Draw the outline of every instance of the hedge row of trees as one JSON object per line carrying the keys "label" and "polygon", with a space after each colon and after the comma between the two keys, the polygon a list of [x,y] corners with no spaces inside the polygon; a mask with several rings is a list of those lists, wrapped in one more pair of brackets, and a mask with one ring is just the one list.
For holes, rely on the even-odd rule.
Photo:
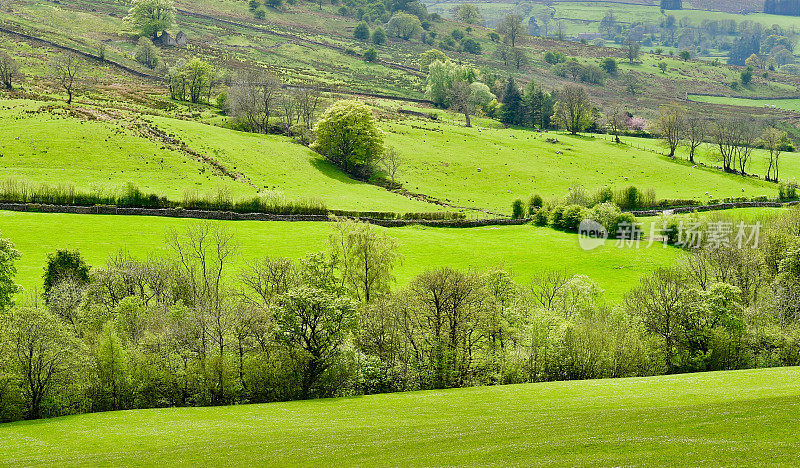
{"label": "hedge row of trees", "polygon": [[77,252],[59,251],[47,258],[42,292],[19,293],[13,281],[18,254],[8,240],[0,241],[0,419],[7,420],[116,409],[263,402],[344,395],[536,381],[649,375],[664,373],[800,364],[800,240],[797,236],[800,211],[793,210],[771,224],[758,249],[704,247],[687,253],[681,265],[646,276],[619,305],[604,301],[602,289],[588,277],[557,271],[539,271],[530,284],[517,284],[506,270],[464,271],[443,267],[423,272],[403,288],[393,289],[393,269],[401,260],[394,238],[370,225],[340,220],[331,225],[328,251],[311,254],[298,261],[268,257],[239,272],[231,266],[237,248],[234,238],[216,225],[197,224],[169,236],[169,257],[138,260],[121,252],[99,267],[89,267]]}

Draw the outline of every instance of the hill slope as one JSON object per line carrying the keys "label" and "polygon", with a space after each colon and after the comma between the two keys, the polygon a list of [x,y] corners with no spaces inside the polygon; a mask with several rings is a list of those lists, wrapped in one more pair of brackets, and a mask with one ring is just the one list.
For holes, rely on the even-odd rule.
{"label": "hill slope", "polygon": [[203,465],[226,466],[256,465],[351,466],[535,465],[648,466],[765,466],[795,466],[800,464],[800,448],[796,436],[800,428],[800,367],[608,380],[561,382],[391,394],[350,398],[228,407],[124,411],[0,425],[0,464],[95,465]]}

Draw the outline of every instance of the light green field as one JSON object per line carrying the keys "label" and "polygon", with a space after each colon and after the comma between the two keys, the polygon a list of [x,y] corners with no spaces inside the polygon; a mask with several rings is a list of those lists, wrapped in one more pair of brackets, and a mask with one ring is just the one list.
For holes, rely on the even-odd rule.
{"label": "light green field", "polygon": [[[517,226],[461,229],[412,226],[388,229],[390,235],[398,239],[403,261],[395,270],[399,285],[404,285],[414,276],[428,269],[446,266],[462,269],[483,269],[502,266],[511,271],[520,283],[525,284],[544,269],[556,269],[589,276],[605,289],[608,300],[618,300],[644,275],[658,267],[673,264],[681,252],[673,248],[665,248],[659,244],[649,249],[618,248],[611,240],[604,247],[588,252],[581,249],[576,235],[553,230],[547,227]],[[0,211],[0,235],[13,241],[22,254],[19,264],[18,282],[30,291],[41,287],[41,276],[47,254],[61,248],[79,249],[90,265],[103,266],[110,256],[123,249],[140,258],[150,255],[166,255],[166,235],[170,229],[181,229],[194,220],[170,218],[119,216],[21,213]],[[224,223],[234,235],[239,250],[233,268],[241,268],[248,262],[267,256],[282,256],[298,258],[308,253],[326,249],[329,224],[319,222],[276,222],[237,221]]]}
{"label": "light green field", "polygon": [[208,466],[460,466],[797,466],[800,462],[800,368],[794,367],[636,378],[544,383],[375,395],[371,396],[226,407],[153,409],[100,413],[0,425],[0,464],[9,466],[32,465],[83,466],[87,465]]}
{"label": "light green field", "polygon": [[[546,197],[565,196],[572,185],[582,185],[591,191],[606,185],[616,188],[634,185],[642,189],[655,188],[657,198],[708,199],[704,192],[713,193],[716,198],[735,196],[777,196],[777,185],[767,182],[723,173],[713,169],[693,169],[683,161],[670,159],[650,151],[641,150],[631,145],[616,145],[602,136],[571,136],[560,132],[540,133],[528,129],[467,128],[456,125],[416,121],[386,125],[387,144],[393,145],[408,163],[402,170],[400,179],[410,191],[432,195],[459,206],[482,207],[507,213],[510,205],[516,197],[525,199],[532,193],[537,192]],[[638,145],[662,151],[656,140],[629,139]],[[558,138],[559,144],[546,143],[546,138]],[[785,174],[793,172],[795,168],[787,163]],[[796,173],[800,175],[800,163]]]}
{"label": "light green field", "polygon": [[[61,104],[56,104],[53,111],[43,110],[40,101],[0,100],[0,180],[12,177],[24,182],[73,185],[84,190],[99,188],[105,191],[118,189],[128,182],[133,182],[144,191],[161,194],[180,201],[188,190],[203,195],[225,189],[235,198],[255,195],[260,188],[281,191],[288,199],[313,198],[322,199],[330,209],[390,211],[439,211],[439,207],[392,193],[376,186],[353,180],[310,150],[284,137],[245,133],[189,121],[147,116],[148,124],[164,132],[176,135],[201,157],[166,146],[162,141],[143,134],[136,126],[144,123],[141,118],[122,113],[104,113],[90,107],[80,108],[81,112],[98,114],[95,120],[70,115]],[[201,158],[210,158],[225,167],[228,175],[222,173]]]}
{"label": "light green field", "polygon": [[707,96],[695,95],[689,95],[689,98],[694,101],[699,102],[737,106],[760,108],[764,108],[768,106],[774,106],[778,108],[788,110],[794,112],[800,112],[800,99],[771,99],[765,100],[751,99],[732,97]]}

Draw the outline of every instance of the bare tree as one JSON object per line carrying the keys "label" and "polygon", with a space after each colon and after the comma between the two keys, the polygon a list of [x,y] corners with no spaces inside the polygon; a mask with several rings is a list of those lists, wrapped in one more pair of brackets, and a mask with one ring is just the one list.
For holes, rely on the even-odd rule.
{"label": "bare tree", "polygon": [[305,87],[296,92],[295,96],[296,104],[296,109],[298,116],[298,120],[302,122],[307,129],[312,129],[315,115],[321,104],[322,100],[322,95],[317,89]]}
{"label": "bare tree", "polygon": [[613,107],[606,115],[606,125],[609,133],[613,135],[616,143],[621,143],[619,135],[625,128],[626,114],[620,107]]}
{"label": "bare tree", "polygon": [[51,65],[55,81],[60,87],[64,89],[68,96],[67,104],[71,104],[78,80],[78,78],[83,71],[84,63],[77,55],[70,53],[64,53],[59,56],[53,61]]}
{"label": "bare tree", "polygon": [[397,173],[404,161],[393,147],[389,147],[384,153],[380,161],[381,167],[390,178],[390,190],[395,189],[395,182]]}
{"label": "bare tree", "polygon": [[552,308],[556,299],[568,282],[570,277],[565,270],[549,270],[537,276],[532,283],[530,289],[531,294],[535,301],[539,303],[542,307],[550,309]]}
{"label": "bare tree", "polygon": [[684,117],[686,110],[674,102],[666,106],[662,106],[659,111],[659,116],[654,126],[656,131],[665,142],[669,149],[669,157],[674,159],[676,149],[680,143],[685,127],[685,121]]}
{"label": "bare tree", "polygon": [[297,100],[295,99],[294,92],[287,89],[280,97],[279,102],[284,129],[287,135],[290,135],[292,131],[292,127],[296,122],[298,116],[297,109]]}
{"label": "bare tree", "polygon": [[449,96],[451,104],[451,109],[464,115],[465,119],[465,127],[471,127],[470,115],[474,113],[474,104],[472,88],[469,82],[465,80],[457,80],[452,83],[449,92]]}
{"label": "bare tree", "polygon": [[719,150],[725,172],[738,172],[745,176],[749,159],[759,135],[759,127],[752,119],[743,117],[718,120],[712,128],[712,137]]}
{"label": "bare tree", "polygon": [[5,88],[9,90],[13,88],[13,81],[17,79],[19,75],[19,65],[13,58],[4,52],[0,52],[0,82]]}
{"label": "bare tree", "polygon": [[779,173],[779,159],[782,151],[788,141],[786,132],[773,127],[765,130],[761,137],[761,142],[764,148],[768,150],[769,154],[768,158],[765,178],[769,181],[778,181]]}
{"label": "bare tree", "polygon": [[271,74],[262,72],[248,72],[237,79],[229,92],[230,112],[235,118],[239,119],[253,131],[261,133],[267,133],[269,129],[269,120],[276,111],[281,90],[281,82],[277,77]]}
{"label": "bare tree", "polygon": [[689,161],[693,164],[696,151],[706,138],[708,131],[708,123],[704,118],[696,114],[692,114],[686,118],[685,122],[684,143],[689,151]]}

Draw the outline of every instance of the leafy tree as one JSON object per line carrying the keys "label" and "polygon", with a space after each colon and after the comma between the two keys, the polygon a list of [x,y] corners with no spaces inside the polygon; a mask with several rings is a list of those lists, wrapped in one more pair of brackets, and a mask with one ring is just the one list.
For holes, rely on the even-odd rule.
{"label": "leafy tree", "polygon": [[0,83],[4,88],[9,90],[13,88],[13,81],[17,79],[19,75],[19,66],[14,59],[4,52],[0,52]]}
{"label": "leafy tree", "polygon": [[332,104],[324,113],[314,128],[316,140],[311,147],[348,173],[363,176],[371,172],[373,164],[383,152],[383,134],[377,127],[371,110],[366,104],[356,100],[341,100]]}
{"label": "leafy tree", "polygon": [[465,23],[478,25],[483,23],[483,18],[479,9],[476,5],[469,3],[461,3],[453,9],[453,15],[456,20]]}
{"label": "leafy tree", "polygon": [[12,338],[14,345],[15,356],[23,391],[28,405],[27,416],[30,420],[42,417],[42,403],[59,383],[60,379],[73,367],[76,345],[73,338],[62,323],[46,310],[35,308],[23,308],[16,311],[13,317]]}
{"label": "leafy tree", "polygon": [[68,250],[58,250],[54,253],[49,254],[47,260],[43,277],[43,286],[45,297],[48,296],[52,288],[62,281],[72,281],[82,286],[88,285],[90,278],[89,273],[90,269],[78,250]]}
{"label": "leafy tree", "polygon": [[211,64],[198,58],[194,58],[187,62],[180,63],[173,68],[169,70],[168,81],[172,98],[185,101],[189,101],[193,103],[199,103],[204,99],[209,102],[214,82],[214,70]]}
{"label": "leafy tree", "polygon": [[436,60],[428,66],[428,76],[426,82],[426,97],[432,101],[436,106],[444,108],[451,106],[450,97],[450,91],[454,82],[460,80],[470,83],[476,80],[478,74],[473,68],[461,65],[457,65],[449,61],[444,61]]}
{"label": "leafy tree", "polygon": [[477,55],[481,54],[482,49],[479,42],[472,38],[465,38],[461,40],[461,49],[466,52],[472,54]]}
{"label": "leafy tree", "polygon": [[159,62],[160,58],[157,49],[148,37],[142,36],[139,40],[135,52],[135,56],[136,61],[149,68],[154,69]]}
{"label": "leafy tree", "polygon": [[547,63],[552,64],[556,64],[566,62],[567,58],[563,52],[558,51],[552,52],[554,51],[547,51],[544,55],[544,59]]}
{"label": "leafy tree", "polygon": [[687,50],[682,50],[679,54],[679,56],[682,60],[687,61],[691,59],[691,52]]}
{"label": "leafy tree", "polygon": [[132,6],[126,19],[129,23],[143,35],[156,39],[160,33],[168,29],[174,25],[175,21],[175,8],[172,0],[133,0]]}
{"label": "leafy tree", "polygon": [[625,40],[624,48],[624,52],[627,59],[632,64],[639,58],[641,45],[639,43],[631,39]]}
{"label": "leafy tree", "polygon": [[397,240],[383,231],[376,230],[371,224],[347,219],[339,219],[334,225],[328,240],[332,251],[332,259],[339,269],[346,287],[357,301],[367,303],[389,292],[391,284],[394,280],[392,273],[394,266],[400,257],[397,251]]}
{"label": "leafy tree", "polygon": [[787,132],[771,127],[762,132],[760,143],[769,153],[766,171],[766,180],[779,181],[779,159],[782,151],[789,143]]}
{"label": "leafy tree", "polygon": [[15,301],[13,295],[21,291],[21,287],[14,282],[14,277],[17,272],[15,261],[20,258],[21,254],[8,239],[0,238],[0,315],[11,307]]}
{"label": "leafy tree", "polygon": [[659,69],[662,73],[666,73],[668,66],[666,62],[662,61],[661,60],[658,64],[658,67]]}
{"label": "leafy tree", "polygon": [[615,59],[611,57],[607,57],[602,60],[600,64],[600,68],[608,74],[611,75],[616,75],[617,71],[618,71],[618,67],[617,63]]}
{"label": "leafy tree", "polygon": [[591,125],[592,121],[593,108],[589,100],[586,90],[582,86],[568,85],[558,92],[558,98],[554,108],[553,120],[561,127],[573,134],[583,131]]}
{"label": "leafy tree", "polygon": [[427,51],[420,54],[419,62],[420,66],[420,72],[428,73],[430,64],[437,60],[443,63],[447,62],[449,59],[445,53],[437,49],[431,49]]}
{"label": "leafy tree", "polygon": [[357,323],[354,306],[350,300],[336,296],[328,291],[311,286],[303,285],[287,292],[278,297],[273,317],[278,342],[291,349],[295,349],[301,352],[302,379],[301,384],[301,397],[305,399],[314,396],[327,396],[326,392],[318,387],[319,380],[335,363],[349,334],[355,329]]}
{"label": "leafy tree", "polygon": [[619,136],[621,132],[625,129],[625,124],[627,113],[618,107],[613,107],[606,115],[606,125],[608,132],[614,136],[616,143],[621,143]]}
{"label": "leafy tree", "polygon": [[690,114],[685,121],[685,130],[684,135],[685,145],[689,151],[689,161],[694,164],[694,158],[697,150],[704,141],[708,133],[708,123],[705,118],[697,114]]}
{"label": "leafy tree", "polygon": [[522,19],[520,15],[511,13],[507,15],[498,26],[496,30],[500,35],[504,37],[504,41],[508,43],[513,47],[515,47],[517,43],[522,41],[527,34],[527,31],[522,23]]}
{"label": "leafy tree", "polygon": [[355,39],[363,41],[369,41],[370,37],[370,30],[368,25],[365,21],[361,21],[355,26],[353,35]]}
{"label": "leafy tree", "polygon": [[420,19],[407,13],[400,12],[393,15],[387,24],[386,29],[388,33],[394,37],[401,38],[405,40],[409,40],[418,34],[421,29]]}
{"label": "leafy tree", "polygon": [[748,65],[745,69],[741,71],[740,76],[740,80],[743,85],[748,85],[751,83],[753,75],[754,69],[752,65]]}
{"label": "leafy tree", "polygon": [[379,26],[372,32],[372,42],[377,45],[383,45],[386,41],[386,33],[383,27]]}

